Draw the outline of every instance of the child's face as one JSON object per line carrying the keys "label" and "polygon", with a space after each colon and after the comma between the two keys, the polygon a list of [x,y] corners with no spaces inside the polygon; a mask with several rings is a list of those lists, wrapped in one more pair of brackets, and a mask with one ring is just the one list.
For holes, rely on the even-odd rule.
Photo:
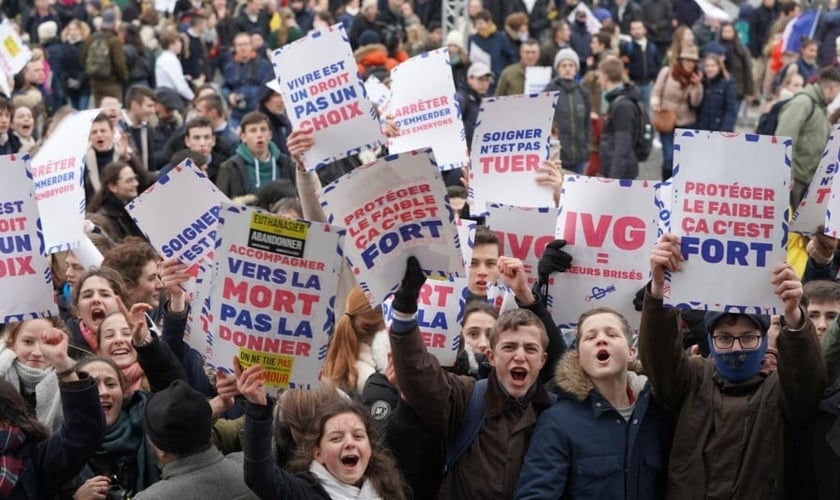
{"label": "child's face", "polygon": [[580,364],[584,372],[594,380],[607,380],[620,376],[626,372],[629,363],[635,359],[635,349],[630,346],[625,332],[623,322],[613,313],[601,313],[588,317],[582,324],[578,325],[578,347]]}
{"label": "child's face", "polygon": [[21,137],[26,138],[30,138],[32,135],[34,127],[34,117],[31,110],[25,107],[22,107],[15,110],[11,125],[13,130]]}
{"label": "child's face", "polygon": [[11,117],[9,111],[3,108],[0,112],[0,134],[8,132],[10,125]]}

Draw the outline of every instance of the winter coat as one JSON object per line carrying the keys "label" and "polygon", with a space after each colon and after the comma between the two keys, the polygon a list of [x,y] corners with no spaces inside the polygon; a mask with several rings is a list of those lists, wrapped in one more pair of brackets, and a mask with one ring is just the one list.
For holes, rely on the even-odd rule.
{"label": "winter coat", "polygon": [[[444,477],[438,498],[442,500],[470,498],[512,498],[524,457],[539,415],[550,405],[550,399],[543,386],[538,381],[530,403],[520,405],[505,395],[494,370],[489,376],[484,401],[484,421],[477,435],[453,469]],[[406,321],[395,320],[391,328],[391,342],[393,363],[403,396],[435,438],[451,442],[461,426],[475,382],[473,377],[456,375],[443,371],[435,357],[426,351],[416,320]],[[552,375],[552,367],[566,347],[541,303],[538,299],[535,304],[524,306],[536,313],[548,327],[549,343],[547,360],[541,372],[547,381]]]}
{"label": "winter coat", "polygon": [[592,107],[588,95],[576,81],[556,78],[545,88],[547,92],[559,92],[554,117],[554,124],[557,130],[562,147],[560,152],[563,165],[577,165],[587,160],[589,156],[590,124],[590,114]]}
{"label": "winter coat", "polygon": [[638,175],[638,160],[635,154],[635,140],[641,132],[638,128],[640,124],[639,111],[634,101],[639,101],[640,97],[637,90],[632,85],[614,90],[605,95],[609,106],[602,128],[599,148],[601,163],[601,174],[605,177],[617,179],[635,179]]}
{"label": "winter coat", "polygon": [[751,55],[756,58],[761,56],[765,46],[767,44],[770,31],[776,20],[779,3],[777,3],[771,8],[767,8],[762,4],[755,8],[751,17],[749,25],[749,41],[748,45]]}
{"label": "winter coat", "polygon": [[112,74],[107,77],[102,77],[90,76],[90,82],[101,85],[122,85],[122,83],[129,81],[130,75],[126,60],[122,42],[118,35],[113,31],[107,30],[103,30],[93,34],[84,42],[84,46],[81,52],[80,59],[83,68],[85,67],[87,51],[97,36],[105,37],[110,54]]}
{"label": "winter coat", "polygon": [[[635,401],[632,414],[627,422],[596,389],[591,379],[581,368],[578,351],[570,351],[557,366],[555,382],[559,389],[558,402],[541,415],[522,468],[515,499],[550,500],[555,499],[594,500],[605,499],[654,500],[664,498],[668,455],[673,431],[673,418],[653,399],[647,377],[628,370],[628,391],[632,391]],[[636,362],[634,369],[641,369]]]}
{"label": "winter coat", "polygon": [[737,100],[740,101],[746,96],[750,95],[755,96],[755,84],[752,72],[752,64],[750,55],[747,49],[739,43],[721,41],[720,43],[726,48],[725,65],[735,84]]}
{"label": "winter coat", "polygon": [[550,22],[548,18],[549,0],[535,0],[531,5],[530,12],[524,0],[513,0],[508,16],[513,13],[525,13],[530,18],[528,22],[530,37],[539,41],[547,31],[550,26]]}
{"label": "winter coat", "polygon": [[[253,162],[253,155],[247,150],[248,159],[243,157],[244,149],[248,148],[241,143],[236,153],[223,163],[220,166],[216,182],[217,187],[229,197],[233,198],[257,192],[251,180],[248,170],[254,167]],[[275,145],[271,142],[269,146],[276,163],[277,173],[277,179],[287,178],[293,183],[295,178],[295,166],[289,156],[281,154]]]}
{"label": "winter coat", "polygon": [[837,473],[840,468],[840,389],[835,389],[824,397],[811,417],[800,430],[797,452],[793,459],[793,483],[789,489],[792,493],[790,498],[798,498],[818,500],[834,500],[840,497],[840,477]]}
{"label": "winter coat", "polygon": [[471,146],[477,121],[482,97],[471,88],[468,85],[465,89],[461,89],[455,94],[461,111],[461,115],[464,126],[468,148]]}
{"label": "winter coat", "polygon": [[57,37],[43,43],[43,48],[46,52],[51,72],[51,76],[49,81],[52,94],[45,100],[48,110],[53,113],[65,104],[67,98],[66,87],[66,83],[68,76],[64,66],[64,46]]}
{"label": "winter coat", "polygon": [[831,130],[831,126],[828,120],[826,108],[826,102],[821,89],[817,84],[810,84],[794,96],[783,108],[779,115],[778,124],[775,135],[793,138],[792,165],[792,175],[795,181],[805,185],[809,185],[817,168]]}
{"label": "winter coat", "polygon": [[396,59],[389,57],[388,52],[385,46],[381,44],[370,44],[359,48],[354,51],[354,57],[357,63],[357,68],[363,79],[367,79],[371,75],[375,75],[381,80],[385,77],[389,76],[391,70],[396,67],[399,63]]}
{"label": "winter coat", "polygon": [[258,106],[258,94],[265,83],[275,78],[272,66],[264,57],[254,57],[245,62],[239,62],[231,59],[224,67],[222,90],[226,102],[231,93],[237,93],[246,97],[246,108],[235,107],[231,111],[232,116],[240,118],[250,111],[256,110]]}
{"label": "winter coat", "polygon": [[643,50],[641,45],[635,41],[628,43],[623,46],[623,54],[627,59],[627,65],[628,75],[630,79],[634,84],[639,85],[649,84],[655,81],[660,70],[660,65],[661,57],[655,44],[649,38]]}
{"label": "winter coat", "polygon": [[199,498],[222,498],[232,500],[247,500],[259,498],[245,484],[242,470],[243,466],[240,453],[224,455],[212,445],[203,451],[185,456],[179,456],[173,461],[162,466],[161,480],[133,497],[137,500],[152,499]]}
{"label": "winter coat", "polygon": [[647,27],[648,31],[647,38],[655,43],[665,43],[670,42],[673,35],[673,27],[671,23],[674,18],[674,12],[671,0],[642,0],[641,6],[642,10],[642,17]]}
{"label": "winter coat", "polygon": [[135,236],[141,238],[145,238],[144,234],[136,224],[131,216],[127,211],[124,204],[108,191],[104,196],[101,207],[97,210],[97,214],[103,217],[106,227],[103,228],[111,239],[118,243],[130,236]]}
{"label": "winter coat", "polygon": [[82,468],[86,462],[101,445],[105,434],[105,419],[99,399],[99,393],[96,381],[87,375],[81,375],[78,381],[59,384],[64,420],[59,430],[47,439],[37,443],[26,441],[18,451],[23,461],[23,467],[17,483],[9,496],[4,498],[10,500],[38,500],[46,498],[54,498],[59,492],[63,483],[72,479]]}
{"label": "winter coat", "polygon": [[[502,32],[498,31],[486,38],[476,34],[470,35],[468,39],[467,49],[470,53],[471,61],[475,62],[473,45],[490,56],[490,68],[496,78],[499,78],[504,68],[518,61],[518,55],[515,51],[508,37]],[[491,87],[488,93],[492,93],[495,89],[495,84],[491,84]]]}
{"label": "winter coat", "polygon": [[270,31],[269,26],[269,17],[265,10],[261,9],[256,17],[256,21],[252,21],[249,17],[244,7],[235,21],[236,32],[252,33],[256,31],[262,34],[264,40],[268,40]]}
{"label": "winter coat", "polygon": [[[74,97],[89,95],[90,91],[89,80],[82,61],[81,56],[85,43],[81,41],[76,43],[63,43],[62,60],[62,66],[64,69],[67,80],[65,84],[68,96]],[[75,82],[70,82],[70,79],[75,80]]]}
{"label": "winter coat", "polygon": [[729,132],[734,132],[738,113],[738,105],[736,99],[734,82],[721,75],[710,81],[704,80],[703,100],[697,112],[697,120],[695,126],[698,130]]}
{"label": "winter coat", "polygon": [[129,83],[131,85],[137,84],[151,87],[155,77],[155,70],[156,60],[153,52],[149,49],[144,48],[142,55],[136,46],[127,43],[124,47],[126,62],[129,69],[130,78]]}
{"label": "winter coat", "polygon": [[674,16],[679,25],[692,26],[703,16],[703,12],[699,5],[693,0],[673,0]]}
{"label": "winter coat", "polygon": [[819,44],[818,64],[821,66],[831,65],[836,60],[835,45],[835,41],[840,35],[840,10],[835,9],[833,10],[823,11],[820,17],[818,29],[816,31],[814,38]]}
{"label": "winter coat", "polygon": [[525,89],[525,67],[520,63],[515,63],[506,67],[499,76],[495,91],[495,96],[505,96],[523,94]]}
{"label": "winter coat", "polygon": [[591,36],[585,23],[580,23],[576,21],[571,23],[570,22],[571,31],[570,44],[572,49],[577,53],[580,60],[580,74],[584,74],[586,70],[586,60],[591,53],[590,42],[591,40]]}
{"label": "winter coat", "polygon": [[678,309],[664,309],[662,300],[653,298],[648,289],[645,294],[639,336],[639,353],[657,399],[670,411],[678,412],[668,471],[667,499],[684,500],[716,498],[745,499],[781,499],[784,491],[786,444],[791,438],[789,428],[800,425],[821,399],[826,380],[825,364],[813,324],[803,310],[805,325],[796,332],[782,322],[782,331],[778,338],[778,370],[770,374],[761,373],[742,383],[728,382],[718,374],[713,360],[704,358],[690,358],[683,350]]}
{"label": "winter coat", "polygon": [[371,31],[377,33],[381,38],[382,28],[376,20],[370,21],[363,15],[360,12],[355,18],[349,32],[349,37],[353,51],[360,48],[359,39],[365,31]]}
{"label": "winter coat", "polygon": [[671,77],[671,67],[669,66],[661,69],[654,85],[650,99],[651,108],[658,106],[665,110],[676,110],[676,123],[677,127],[694,124],[696,120],[695,109],[700,106],[703,98],[703,87],[701,83],[689,84],[684,90],[677,80]]}

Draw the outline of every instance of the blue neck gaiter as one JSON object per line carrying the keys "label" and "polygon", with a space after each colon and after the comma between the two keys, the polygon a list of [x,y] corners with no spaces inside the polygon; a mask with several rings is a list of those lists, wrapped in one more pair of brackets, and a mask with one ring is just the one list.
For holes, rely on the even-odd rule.
{"label": "blue neck gaiter", "polygon": [[761,342],[758,348],[750,351],[742,351],[726,353],[717,353],[713,341],[712,336],[708,335],[707,339],[710,347],[710,355],[719,374],[728,381],[734,383],[744,382],[758,374],[761,368],[761,364],[768,347],[768,337],[766,333],[761,337]]}

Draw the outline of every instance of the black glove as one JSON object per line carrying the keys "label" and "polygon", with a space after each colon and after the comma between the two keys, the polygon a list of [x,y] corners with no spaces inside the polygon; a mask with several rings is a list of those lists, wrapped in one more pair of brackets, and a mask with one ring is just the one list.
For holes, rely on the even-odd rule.
{"label": "black glove", "polygon": [[395,311],[406,314],[415,314],[418,308],[417,303],[421,287],[425,282],[426,278],[418,260],[412,256],[407,259],[406,271],[400,286],[394,295],[392,306]]}
{"label": "black glove", "polygon": [[644,298],[646,286],[641,288],[637,291],[633,300],[634,310],[641,312],[643,309]]}
{"label": "black glove", "polygon": [[540,283],[547,283],[549,274],[556,272],[563,272],[567,270],[571,267],[572,259],[572,255],[560,249],[566,246],[566,241],[562,239],[557,239],[547,245],[543,254],[538,263],[538,273]]}

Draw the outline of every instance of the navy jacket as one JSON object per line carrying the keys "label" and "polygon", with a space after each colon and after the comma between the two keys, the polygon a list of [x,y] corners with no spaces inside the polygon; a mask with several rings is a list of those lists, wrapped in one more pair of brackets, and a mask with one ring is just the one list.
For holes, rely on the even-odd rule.
{"label": "navy jacket", "polygon": [[654,500],[664,498],[667,460],[673,429],[673,419],[652,397],[649,383],[645,377],[629,372],[628,383],[635,396],[635,407],[627,422],[596,389],[580,367],[578,352],[568,352],[558,366],[555,380],[560,387],[559,401],[541,415],[523,463],[515,496],[517,500],[596,499]]}
{"label": "navy jacket", "polygon": [[627,66],[629,77],[634,84],[641,85],[653,83],[657,78],[660,68],[661,57],[656,46],[652,41],[648,40],[644,51],[639,44],[634,41],[623,45],[622,52],[627,58]]}
{"label": "navy jacket", "polygon": [[[515,51],[507,35],[502,31],[497,31],[488,38],[484,38],[476,34],[470,35],[466,49],[470,51],[473,44],[488,54],[491,58],[491,70],[497,80],[505,67],[518,61],[518,55]],[[491,95],[494,93],[496,80],[493,81],[487,95]]]}
{"label": "navy jacket", "polygon": [[456,99],[460,107],[468,147],[472,147],[471,146],[480,108],[481,98],[476,92],[467,86],[465,89],[459,90],[456,94]]}
{"label": "navy jacket", "polygon": [[738,107],[735,85],[732,80],[720,75],[712,81],[704,80],[704,97],[697,113],[696,129],[700,130],[733,132],[737,121]]}
{"label": "navy jacket", "polygon": [[601,160],[601,174],[605,177],[617,179],[635,179],[638,175],[638,161],[636,157],[634,147],[640,124],[639,115],[634,100],[639,101],[639,95],[634,86],[630,85],[623,88],[617,89],[605,94],[609,107],[604,121],[599,149]]}
{"label": "navy jacket", "polygon": [[60,384],[61,399],[64,421],[58,431],[46,440],[38,443],[24,443],[20,451],[24,466],[17,484],[8,499],[13,500],[52,498],[59,493],[62,484],[77,475],[88,460],[101,445],[105,435],[105,420],[99,399],[99,394],[96,381],[87,375],[82,375],[79,381]]}
{"label": "navy jacket", "polygon": [[566,165],[577,165],[587,160],[589,156],[590,122],[590,113],[592,109],[589,93],[581,88],[580,84],[572,80],[564,80],[557,78],[546,87],[545,91],[559,91],[554,117],[554,124],[558,131],[561,145],[561,161]]}

